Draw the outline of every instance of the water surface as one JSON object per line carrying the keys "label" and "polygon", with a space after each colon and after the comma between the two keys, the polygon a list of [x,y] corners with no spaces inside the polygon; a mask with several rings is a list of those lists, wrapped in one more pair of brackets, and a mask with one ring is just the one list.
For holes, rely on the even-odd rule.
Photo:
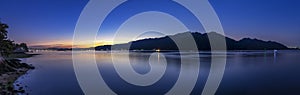
{"label": "water surface", "polygon": [[[281,94],[285,95],[290,94],[300,94],[300,73],[300,51],[279,51],[274,55],[273,51],[232,51],[227,53],[227,63],[225,73],[219,88],[216,94],[222,95],[225,94],[246,94],[250,95],[257,94]],[[66,51],[44,51],[35,53],[42,54],[31,58],[23,59],[22,60],[27,63],[32,64],[37,68],[31,71],[26,75],[18,79],[18,83],[25,87],[28,94],[35,95],[82,95],[83,93],[77,81],[74,71],[72,61],[72,52]],[[180,54],[176,52],[165,52],[161,53],[166,58],[167,64],[166,72],[158,82],[146,87],[133,85],[121,79],[120,77],[113,67],[113,65],[110,52],[96,52],[96,61],[100,71],[105,81],[113,91],[119,94],[136,94],[134,95],[143,94],[155,95],[166,93],[173,86],[177,79],[179,74],[181,64],[186,65],[190,64],[180,62]],[[210,70],[211,57],[209,52],[191,53],[186,52],[182,56],[187,57],[193,60],[195,54],[199,54],[200,58],[200,63],[193,63],[196,64],[200,64],[200,72],[197,83],[191,94],[201,94],[203,88]],[[147,53],[133,52],[130,55],[130,60],[133,67],[136,72],[141,74],[145,74],[149,72],[151,68],[148,62],[152,53],[148,52]],[[125,64],[121,61],[126,57],[122,57],[122,52],[117,52],[113,53],[120,56],[114,60],[119,60],[117,64]],[[81,51],[83,59],[90,56],[93,53],[86,51]],[[192,70],[196,68],[192,66],[186,69]],[[162,64],[157,64],[154,66],[159,66]],[[189,82],[188,78],[186,81]]]}

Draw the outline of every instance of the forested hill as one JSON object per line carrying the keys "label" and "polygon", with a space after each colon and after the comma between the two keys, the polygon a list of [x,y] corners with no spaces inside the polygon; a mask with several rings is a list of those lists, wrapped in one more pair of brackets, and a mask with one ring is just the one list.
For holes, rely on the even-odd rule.
{"label": "forested hill", "polygon": [[[159,38],[152,38],[134,41],[128,43],[120,44],[113,45],[114,49],[120,50],[123,49],[127,49],[127,47],[130,47],[130,50],[154,50],[158,49],[163,50],[178,50],[177,46],[171,38],[179,39],[183,39],[187,36],[188,32],[184,32],[186,33],[181,33],[174,35],[167,36]],[[262,41],[264,40],[245,38],[238,41],[225,36],[227,48],[229,50],[280,50],[289,49],[288,47],[280,43],[272,41]],[[199,50],[210,50],[210,45],[208,35],[209,35],[216,38],[225,37],[222,35],[214,32],[206,33],[202,34],[197,32],[193,32],[195,33],[191,33],[195,40]],[[112,45],[107,45],[103,46],[98,46],[94,48],[97,50],[111,50]]]}

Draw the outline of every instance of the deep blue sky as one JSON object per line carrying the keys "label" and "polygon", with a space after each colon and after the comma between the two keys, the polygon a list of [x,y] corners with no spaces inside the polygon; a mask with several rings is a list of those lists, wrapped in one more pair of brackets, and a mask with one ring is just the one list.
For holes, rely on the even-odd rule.
{"label": "deep blue sky", "polygon": [[[300,0],[209,0],[217,13],[223,26],[226,35],[235,39],[238,40],[245,37],[255,38],[267,40],[277,41],[289,46],[300,46]],[[10,27],[9,32],[9,37],[17,42],[25,42],[31,45],[62,44],[68,44],[72,39],[74,29],[78,18],[83,8],[87,4],[88,0],[1,0],[0,7],[1,8],[0,17],[2,22],[9,24]],[[120,23],[136,13],[144,11],[161,11],[172,14],[182,21],[193,31],[200,31],[203,33],[202,28],[189,12],[181,7],[171,3],[167,0],[145,0],[141,3],[142,0],[132,0],[121,6],[112,13],[100,30],[103,31],[104,38],[99,40],[104,40],[110,38],[110,36]]]}

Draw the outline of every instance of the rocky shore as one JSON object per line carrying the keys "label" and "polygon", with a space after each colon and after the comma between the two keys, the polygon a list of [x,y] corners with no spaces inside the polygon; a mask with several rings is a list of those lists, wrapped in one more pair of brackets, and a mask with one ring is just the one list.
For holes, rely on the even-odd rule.
{"label": "rocky shore", "polygon": [[21,63],[21,60],[15,59],[6,59],[0,58],[0,95],[14,95],[18,93],[25,93],[25,89],[24,91],[23,87],[19,87],[18,89],[14,89],[13,83],[21,76],[27,73],[27,71],[31,69],[36,69],[31,65],[29,65],[25,63]]}

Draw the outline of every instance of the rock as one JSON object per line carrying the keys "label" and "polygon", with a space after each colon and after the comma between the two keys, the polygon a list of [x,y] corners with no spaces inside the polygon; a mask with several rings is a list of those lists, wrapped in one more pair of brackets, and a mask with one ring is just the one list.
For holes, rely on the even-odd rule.
{"label": "rock", "polygon": [[23,87],[19,87],[19,90],[23,90]]}

